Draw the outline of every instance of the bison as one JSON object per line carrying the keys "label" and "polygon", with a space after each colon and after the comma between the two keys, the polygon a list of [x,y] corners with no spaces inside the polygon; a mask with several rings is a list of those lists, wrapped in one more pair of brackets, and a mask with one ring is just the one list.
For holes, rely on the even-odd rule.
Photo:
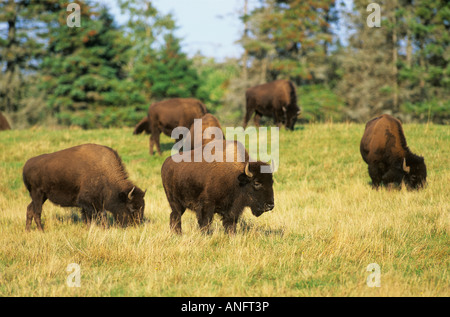
{"label": "bison", "polygon": [[[220,124],[217,118],[210,113],[204,115],[201,119],[201,130],[197,131],[197,127],[195,126],[195,122],[191,125],[190,132],[190,137],[191,135],[190,141],[191,149],[194,149],[194,146],[196,146],[195,140],[196,138],[201,140],[201,147],[213,140],[223,140],[224,138],[222,129]],[[218,128],[221,133],[220,135],[216,135],[213,130],[207,128]],[[199,144],[200,146],[200,142],[197,141]]]}
{"label": "bison", "polygon": [[4,115],[0,112],[0,131],[5,130],[10,130],[11,128],[7,120]]}
{"label": "bison", "polygon": [[147,133],[145,134],[150,134],[150,128],[148,122],[148,116],[145,116],[135,127],[134,132],[133,130],[133,135],[141,134],[143,132]]}
{"label": "bison", "polygon": [[277,126],[284,124],[287,129],[293,130],[297,118],[300,113],[300,109],[297,104],[296,90],[292,82],[287,80],[279,80],[255,86],[246,90],[246,113],[244,119],[243,128],[245,129],[253,113],[255,113],[254,120],[255,125],[259,128],[259,123],[261,116],[273,117],[274,121]]}
{"label": "bison", "polygon": [[156,144],[157,151],[161,156],[160,141],[160,133],[162,132],[168,136],[171,136],[172,130],[178,127],[185,127],[189,129],[193,123],[194,119],[198,119],[204,116],[207,112],[205,105],[200,100],[192,98],[174,98],[154,103],[150,106],[148,112],[148,119],[151,133],[149,145],[150,149],[149,150],[150,155],[153,155],[153,148]]}
{"label": "bison", "polygon": [[83,221],[89,225],[94,216],[100,216],[104,226],[106,226],[106,211],[110,211],[119,224],[124,225],[130,220],[137,223],[143,220],[145,204],[144,199],[145,193],[130,181],[121,159],[116,151],[108,147],[95,144],[84,144],[52,153],[39,155],[28,160],[23,168],[23,181],[30,194],[32,201],[27,207],[26,230],[30,230],[32,219],[34,219],[38,229],[43,230],[41,223],[42,206],[47,199],[63,207],[80,207],[82,213]]}
{"label": "bison", "polygon": [[[214,214],[219,214],[222,218],[223,225],[227,233],[235,233],[237,223],[245,207],[250,207],[253,214],[257,217],[274,208],[273,178],[271,173],[262,173],[262,167],[266,165],[270,169],[269,164],[259,161],[251,163],[243,145],[236,141],[223,141],[212,141],[205,146],[218,142],[223,144],[223,159],[230,148],[235,150],[234,160],[230,162],[208,162],[204,160],[198,162],[194,161],[194,151],[190,151],[191,162],[179,161],[173,156],[168,157],[163,164],[161,170],[162,183],[171,209],[170,220],[170,228],[176,233],[181,234],[181,218],[187,208],[195,212],[200,229],[207,232],[212,222]],[[239,152],[239,147],[243,148],[243,152]]]}
{"label": "bison", "polygon": [[389,115],[385,114],[371,120],[366,124],[365,129],[360,145],[360,151],[363,159],[368,165],[369,174],[372,180],[372,184],[376,189],[383,183],[384,185],[393,184],[399,185],[403,180],[408,188],[416,189],[423,187],[426,182],[427,172],[425,163],[423,157],[413,154],[407,145],[401,122],[397,119]]}

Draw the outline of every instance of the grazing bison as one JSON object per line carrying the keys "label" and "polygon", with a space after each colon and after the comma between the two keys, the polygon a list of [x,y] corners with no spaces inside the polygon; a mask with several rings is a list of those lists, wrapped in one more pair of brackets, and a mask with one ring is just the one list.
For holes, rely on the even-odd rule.
{"label": "grazing bison", "polygon": [[0,131],[5,130],[10,130],[11,128],[7,120],[1,112],[0,113]]}
{"label": "grazing bison", "polygon": [[134,135],[140,134],[143,132],[147,133],[145,134],[150,134],[150,128],[148,122],[148,116],[145,116],[135,127],[134,131],[133,132]]}
{"label": "grazing bison", "polygon": [[203,117],[207,112],[205,105],[199,100],[192,98],[174,98],[154,103],[149,107],[148,118],[151,133],[149,145],[150,149],[149,150],[150,155],[153,155],[153,148],[156,144],[157,151],[161,156],[160,141],[160,133],[162,132],[168,136],[171,136],[172,130],[178,127],[186,127],[188,130],[196,119]]}
{"label": "grazing bison", "polygon": [[30,230],[32,219],[34,219],[38,229],[43,230],[41,223],[42,205],[47,199],[63,207],[80,207],[83,215],[83,220],[89,224],[94,216],[100,215],[104,226],[106,223],[106,210],[110,211],[117,222],[123,225],[127,224],[129,219],[133,222],[142,222],[145,206],[144,197],[145,193],[130,181],[124,166],[117,152],[108,147],[95,144],[84,144],[48,154],[39,155],[28,160],[23,169],[23,181],[33,201],[27,206],[26,230]]}
{"label": "grazing bison", "polygon": [[385,114],[368,121],[360,144],[360,151],[363,159],[368,165],[369,174],[371,178],[374,187],[378,187],[382,183],[386,185],[391,183],[400,184],[403,180],[408,187],[416,189],[421,187],[425,184],[427,175],[426,166],[424,162],[424,158],[416,155],[411,152],[407,145],[401,122],[397,119],[389,115]]}
{"label": "grazing bison", "polygon": [[274,208],[273,178],[271,173],[261,173],[261,167],[269,165],[260,161],[254,162],[249,162],[249,158],[247,153],[240,155],[237,149],[241,144],[236,141],[214,141],[207,144],[206,148],[216,142],[223,143],[223,155],[224,159],[230,147],[235,149],[235,159],[230,162],[213,162],[209,163],[204,160],[200,162],[194,162],[194,151],[190,151],[191,162],[179,161],[174,156],[168,157],[163,164],[161,170],[162,183],[170,206],[172,211],[170,215],[170,228],[181,235],[181,217],[187,208],[195,212],[199,226],[204,231],[208,231],[215,213],[220,215],[226,232],[235,234],[237,222],[245,207],[250,207],[253,214],[257,217]]}
{"label": "grazing bison", "polygon": [[[213,140],[223,140],[224,138],[222,129],[220,124],[217,118],[211,114],[205,114],[201,119],[201,126],[196,128],[195,124],[195,120],[191,126],[190,131],[191,149],[194,149],[195,143],[195,139],[202,141],[201,146],[203,146],[209,142]],[[220,129],[220,135],[216,135],[214,130],[207,128],[216,128]],[[198,134],[199,135],[195,135],[194,132]],[[201,143],[197,141],[200,144]]]}
{"label": "grazing bison", "polygon": [[259,127],[260,116],[264,116],[273,117],[274,121],[277,126],[284,124],[287,129],[293,130],[297,118],[300,113],[300,109],[297,104],[297,100],[296,91],[293,83],[287,80],[278,80],[249,88],[246,92],[246,113],[244,119],[243,128],[245,129],[253,113],[255,113],[254,122],[257,127]]}

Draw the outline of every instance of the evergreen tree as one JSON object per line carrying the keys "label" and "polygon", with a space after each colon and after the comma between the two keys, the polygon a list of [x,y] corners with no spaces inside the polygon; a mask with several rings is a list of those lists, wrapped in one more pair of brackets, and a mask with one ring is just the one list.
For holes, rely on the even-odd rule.
{"label": "evergreen tree", "polygon": [[334,0],[303,1],[299,0],[265,0],[262,6],[254,10],[247,16],[243,17],[244,22],[248,24],[248,34],[241,41],[245,49],[260,65],[263,82],[281,77],[290,79],[299,83],[310,83],[327,82],[327,54],[333,41],[333,35],[331,31],[331,24],[337,20],[337,13]]}
{"label": "evergreen tree", "polygon": [[125,80],[127,75],[124,70],[127,60],[127,51],[130,47],[110,15],[105,8],[101,8],[90,2],[80,1],[81,15],[81,27],[67,27],[64,11],[60,11],[54,21],[50,25],[48,49],[48,54],[41,63],[42,86],[48,93],[48,105],[61,124],[74,124],[87,128],[116,125],[123,125],[125,122],[115,122],[108,117],[116,108],[143,102],[141,96],[135,93]]}
{"label": "evergreen tree", "polygon": [[18,128],[25,125],[28,120],[31,124],[37,121],[40,109],[36,109],[42,102],[42,96],[36,88],[38,66],[45,52],[46,20],[58,9],[55,5],[56,0],[43,1],[33,0],[23,1],[7,0],[0,2],[0,111],[8,112]]}

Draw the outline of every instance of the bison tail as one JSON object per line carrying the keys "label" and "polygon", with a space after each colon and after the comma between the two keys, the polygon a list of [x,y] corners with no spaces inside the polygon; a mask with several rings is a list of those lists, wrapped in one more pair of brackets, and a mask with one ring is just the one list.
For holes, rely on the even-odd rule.
{"label": "bison tail", "polygon": [[25,173],[23,173],[22,176],[24,184],[28,191],[31,193],[31,185],[28,181],[25,175]]}

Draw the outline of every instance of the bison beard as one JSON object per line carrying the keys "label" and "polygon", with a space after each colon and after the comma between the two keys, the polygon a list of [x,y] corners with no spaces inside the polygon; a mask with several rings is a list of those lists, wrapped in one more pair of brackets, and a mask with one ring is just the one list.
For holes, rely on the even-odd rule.
{"label": "bison beard", "polygon": [[360,145],[360,151],[363,159],[368,165],[369,174],[372,180],[373,186],[377,188],[383,183],[385,185],[394,184],[399,185],[403,180],[409,189],[417,189],[423,187],[426,182],[427,172],[423,157],[418,156],[412,153],[407,145],[401,123],[398,119],[386,114],[369,121],[366,125],[365,130]]}
{"label": "bison beard", "polygon": [[162,183],[170,206],[172,211],[170,215],[170,227],[175,232],[181,234],[181,218],[187,208],[196,213],[198,224],[202,231],[208,231],[213,219],[214,214],[219,214],[222,218],[223,225],[227,233],[235,233],[237,223],[245,207],[250,207],[253,214],[258,217],[264,213],[274,208],[273,180],[271,173],[261,173],[261,166],[269,164],[261,162],[194,162],[193,158],[190,162],[174,162],[171,156],[164,163],[161,170]]}
{"label": "bison beard", "polygon": [[31,223],[33,218],[39,230],[43,230],[41,222],[42,205],[48,199],[54,203],[63,207],[80,207],[84,221],[89,224],[94,217],[100,216],[105,227],[106,225],[106,211],[110,211],[119,224],[125,225],[129,222],[142,222],[145,206],[144,197],[145,193],[130,181],[118,153],[108,147],[94,144],[84,144],[56,152],[33,157],[26,162],[23,169],[23,181],[33,201],[27,206],[26,230],[30,230]]}

